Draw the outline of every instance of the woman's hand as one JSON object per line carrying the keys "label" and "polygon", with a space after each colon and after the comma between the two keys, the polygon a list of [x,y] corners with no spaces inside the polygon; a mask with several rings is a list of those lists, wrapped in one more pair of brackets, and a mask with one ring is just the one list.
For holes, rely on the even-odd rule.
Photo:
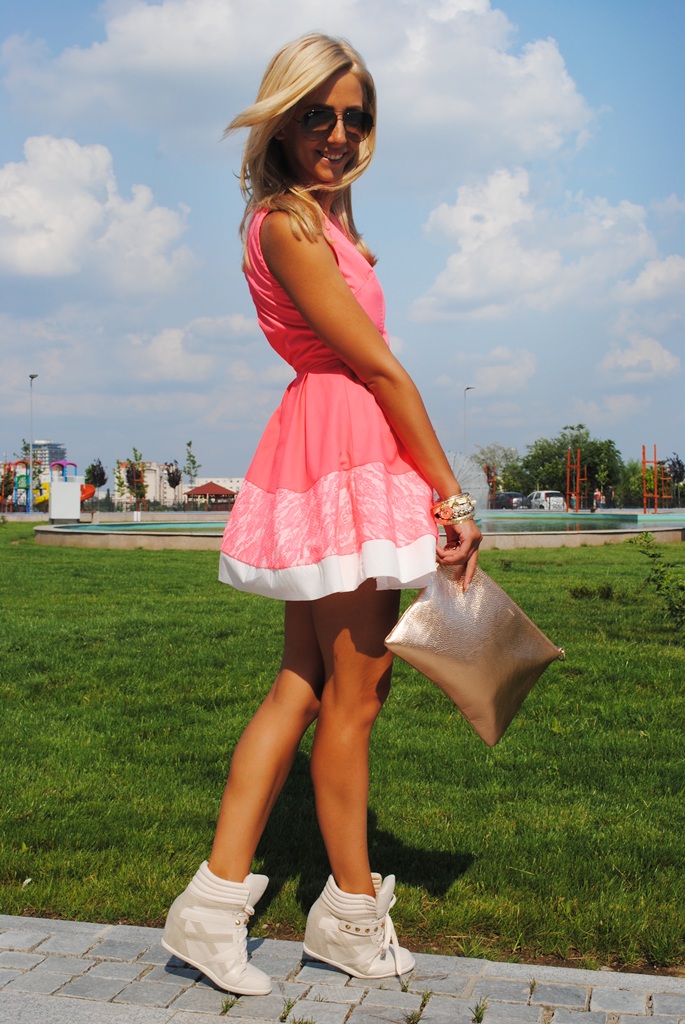
{"label": "woman's hand", "polygon": [[478,549],[482,539],[482,535],[474,520],[470,519],[454,526],[445,527],[447,541],[444,546],[438,545],[436,550],[437,562],[442,565],[461,565],[464,570],[462,584],[464,591],[468,590],[477,566],[478,554]]}

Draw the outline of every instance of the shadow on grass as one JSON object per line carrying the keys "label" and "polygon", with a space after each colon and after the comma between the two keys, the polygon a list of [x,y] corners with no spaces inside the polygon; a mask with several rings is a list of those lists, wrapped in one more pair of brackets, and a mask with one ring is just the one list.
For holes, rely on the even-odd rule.
{"label": "shadow on grass", "polygon": [[[330,871],[316,818],[308,755],[298,752],[293,768],[273,811],[257,850],[257,858],[263,861],[263,869],[270,878],[269,892],[277,895],[290,880],[299,875],[297,899],[305,914],[319,894]],[[372,868],[384,875],[394,873],[403,884],[422,888],[434,896],[444,896],[455,880],[468,870],[474,859],[472,855],[409,846],[390,832],[377,828],[375,814],[370,810],[368,824],[369,846]]]}

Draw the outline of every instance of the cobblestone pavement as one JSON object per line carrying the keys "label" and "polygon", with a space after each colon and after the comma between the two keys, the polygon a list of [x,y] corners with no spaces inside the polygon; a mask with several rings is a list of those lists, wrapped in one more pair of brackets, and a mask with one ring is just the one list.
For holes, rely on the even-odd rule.
{"label": "cobblestone pavement", "polygon": [[685,979],[542,967],[446,956],[418,955],[415,971],[402,984],[395,978],[370,984],[313,961],[302,961],[300,943],[257,939],[248,941],[254,963],[273,977],[273,993],[265,997],[230,997],[164,951],[160,944],[161,929],[68,922],[0,915],[0,1023],[11,1024],[204,1024],[222,1018],[233,1024],[467,1024],[479,1019],[485,1024],[636,1024],[649,1017],[659,1024],[685,1024]]}

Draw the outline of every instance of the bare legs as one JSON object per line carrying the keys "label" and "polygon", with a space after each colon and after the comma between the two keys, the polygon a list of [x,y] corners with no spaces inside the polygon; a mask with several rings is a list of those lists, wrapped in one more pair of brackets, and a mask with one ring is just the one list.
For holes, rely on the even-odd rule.
{"label": "bare legs", "polygon": [[382,642],[397,618],[399,592],[376,590],[375,580],[369,580],[354,593],[333,595],[315,603],[313,611],[317,635],[324,658],[326,677],[313,745],[311,764],[318,820],[335,880],[341,889],[351,893],[375,895],[369,866],[367,838],[368,776],[369,743],[372,727],[390,689],[392,658]]}
{"label": "bare legs", "polygon": [[241,881],[249,872],[255,851],[271,810],[292,766],[302,736],[319,713],[319,697],[323,688],[324,674],[323,663],[313,628],[310,602],[292,602],[285,605],[284,652],[279,673],[269,693],[242,735],[235,749],[219,815],[209,866],[211,871],[222,878]]}
{"label": "bare legs", "polygon": [[318,715],[312,755],[312,773],[318,818],[334,877],[340,888],[348,892],[374,894],[370,874],[367,845],[368,758],[371,729],[389,690],[392,658],[382,642],[397,618],[399,591],[377,591],[375,580],[369,580],[353,593],[332,595],[315,602],[293,602],[286,605],[285,644],[282,666],[271,691],[248,726],[234,752],[209,865],[212,872],[226,879],[241,880],[248,874],[254,853],[270,812],[293,763],[300,740],[309,725]]}

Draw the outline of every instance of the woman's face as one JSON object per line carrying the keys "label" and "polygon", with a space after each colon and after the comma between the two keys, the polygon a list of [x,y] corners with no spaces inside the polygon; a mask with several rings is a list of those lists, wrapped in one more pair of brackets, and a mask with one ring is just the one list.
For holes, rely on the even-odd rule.
{"label": "woman's face", "polygon": [[[340,181],[345,169],[359,148],[359,140],[347,135],[341,116],[346,110],[363,110],[363,96],[361,84],[353,73],[348,71],[333,76],[294,107],[293,117],[275,137],[281,142],[291,172],[301,184],[309,186],[319,184],[334,184]],[[298,122],[309,110],[323,108],[333,111],[339,116],[330,132],[314,140],[305,138]]]}

